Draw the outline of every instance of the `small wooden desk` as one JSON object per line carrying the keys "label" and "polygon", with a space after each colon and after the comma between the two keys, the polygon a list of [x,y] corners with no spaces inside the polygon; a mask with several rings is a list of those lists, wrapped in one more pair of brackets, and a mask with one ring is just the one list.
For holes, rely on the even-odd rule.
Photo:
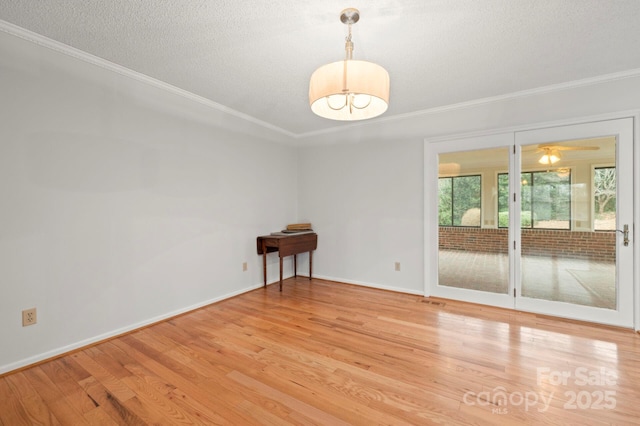
{"label": "small wooden desk", "polygon": [[278,235],[269,235],[257,237],[257,253],[263,255],[264,287],[267,285],[267,254],[278,251],[279,255],[280,279],[279,281],[280,291],[282,291],[283,268],[283,257],[294,255],[294,276],[297,276],[297,253],[309,252],[309,279],[312,279],[312,253],[317,247],[317,233],[300,233],[302,234]]}

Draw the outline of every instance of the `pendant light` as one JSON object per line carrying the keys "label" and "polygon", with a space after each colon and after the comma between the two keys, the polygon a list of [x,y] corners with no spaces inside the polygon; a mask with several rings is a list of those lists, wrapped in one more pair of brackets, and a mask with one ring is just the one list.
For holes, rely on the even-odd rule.
{"label": "pendant light", "polygon": [[354,46],[352,41],[351,26],[359,21],[359,11],[353,7],[341,11],[340,21],[349,26],[345,46],[346,55],[343,61],[334,62],[320,67],[312,74],[309,87],[309,98],[311,109],[314,113],[322,117],[333,120],[352,121],[372,118],[382,114],[388,109],[389,95],[389,74],[384,68],[374,63],[352,59]]}

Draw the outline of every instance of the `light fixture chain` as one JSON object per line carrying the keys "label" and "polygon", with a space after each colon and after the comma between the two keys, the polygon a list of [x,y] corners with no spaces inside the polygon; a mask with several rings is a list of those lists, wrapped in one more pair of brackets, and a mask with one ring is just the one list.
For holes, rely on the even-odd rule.
{"label": "light fixture chain", "polygon": [[348,35],[345,39],[346,60],[350,60],[352,59],[353,51],[354,46],[352,40],[351,23],[349,23],[348,26]]}

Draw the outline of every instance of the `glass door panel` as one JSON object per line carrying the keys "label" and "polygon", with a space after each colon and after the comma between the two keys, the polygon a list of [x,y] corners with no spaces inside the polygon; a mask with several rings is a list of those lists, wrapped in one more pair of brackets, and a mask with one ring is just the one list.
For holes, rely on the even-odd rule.
{"label": "glass door panel", "polygon": [[[438,288],[437,293],[442,296],[459,298],[464,295],[463,299],[494,298],[498,295],[508,297],[510,290],[511,267],[509,247],[509,232],[508,225],[500,222],[500,217],[508,219],[509,202],[499,202],[499,196],[508,197],[510,158],[511,146],[438,154]],[[507,192],[502,193],[498,187],[504,187]]]}
{"label": "glass door panel", "polygon": [[519,215],[521,219],[519,237],[517,294],[516,307],[537,312],[617,325],[633,326],[632,248],[620,244],[616,229],[622,229],[621,216],[629,224],[633,214],[632,174],[632,128],[630,119],[608,121],[525,132],[515,135],[521,154]]}
{"label": "glass door panel", "polygon": [[[615,219],[615,173],[609,175],[606,191],[603,185],[603,179],[594,180],[594,165],[601,164],[612,165],[611,170],[615,170],[616,137],[612,136],[602,138],[529,145],[522,147],[522,185],[521,218],[529,218],[521,224],[521,266],[522,296],[616,310]],[[597,193],[601,195],[602,211],[599,217],[613,218],[613,226],[600,218],[600,228],[608,225],[610,230],[595,230],[593,224],[595,218],[593,208]],[[605,193],[611,197],[606,201]],[[552,156],[546,152],[556,152]]]}

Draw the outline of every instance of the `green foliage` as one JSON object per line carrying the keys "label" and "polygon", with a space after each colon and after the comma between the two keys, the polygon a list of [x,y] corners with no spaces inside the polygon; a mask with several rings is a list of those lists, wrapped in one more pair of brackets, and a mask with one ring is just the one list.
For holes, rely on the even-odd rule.
{"label": "green foliage", "polygon": [[481,203],[481,177],[476,175],[474,176],[464,176],[439,178],[439,226],[464,226],[462,219],[466,212],[475,209],[480,209]]}
{"label": "green foliage", "polygon": [[438,182],[439,186],[439,209],[438,213],[440,226],[451,226],[452,222],[452,211],[451,207],[452,203],[452,191],[451,193],[452,185],[452,178],[440,178]]}
{"label": "green foliage", "polygon": [[[521,211],[521,228],[532,228],[531,215],[531,211]],[[504,212],[499,212],[498,217],[499,223],[499,227],[508,227],[509,223],[509,211],[502,211]]]}
{"label": "green foliage", "polygon": [[[571,184],[570,174],[554,172],[539,171],[541,172],[522,172],[521,177],[521,192],[520,197],[521,211],[521,228],[532,228],[532,217],[537,221],[570,221]],[[498,206],[500,213],[498,219],[500,227],[508,227],[508,208],[509,204],[508,187],[508,174],[499,174],[498,179]]]}

